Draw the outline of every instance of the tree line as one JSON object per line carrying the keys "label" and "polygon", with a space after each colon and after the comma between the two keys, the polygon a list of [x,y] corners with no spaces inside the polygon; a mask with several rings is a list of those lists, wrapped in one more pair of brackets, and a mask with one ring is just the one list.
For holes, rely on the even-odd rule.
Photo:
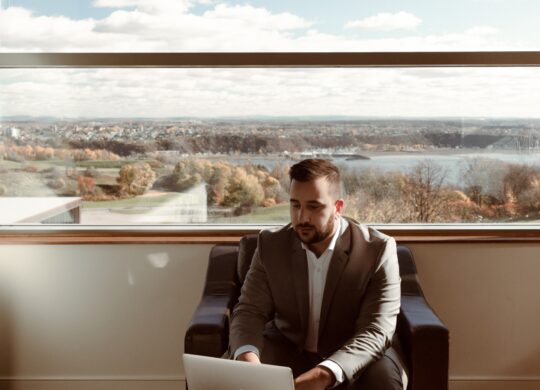
{"label": "tree line", "polygon": [[344,184],[346,188],[349,214],[361,221],[377,223],[450,223],[469,222],[508,221],[540,218],[540,169],[529,165],[505,163],[497,160],[475,158],[467,160],[461,172],[462,182],[461,186],[448,184],[448,171],[442,166],[430,160],[419,162],[410,172],[384,172],[372,169],[357,172],[345,169],[344,174]]}
{"label": "tree line", "polygon": [[[348,206],[347,213],[358,220],[369,223],[415,223],[508,221],[540,218],[540,168],[528,165],[506,163],[499,160],[480,158],[466,159],[462,169],[460,185],[449,184],[447,169],[433,161],[425,159],[408,172],[396,171],[390,172],[374,169],[355,170],[342,166],[343,183]],[[217,161],[195,158],[183,158],[166,168],[159,163],[140,162],[123,164],[113,182],[107,185],[99,184],[100,172],[94,168],[80,171],[75,168],[50,168],[43,172],[47,186],[60,195],[77,195],[86,200],[113,200],[142,195],[151,189],[166,191],[183,192],[201,184],[206,187],[208,205],[229,209],[233,215],[249,214],[256,207],[269,207],[288,201],[288,164],[277,164],[270,170],[264,167],[250,164],[239,166],[223,160]],[[20,161],[48,160],[57,159],[82,161],[93,160],[122,161],[118,155],[105,149],[63,149],[28,145],[24,146],[2,144],[0,148],[0,157],[5,160]],[[38,169],[30,165],[23,168],[26,173],[37,173]],[[0,195],[7,193],[4,185]]]}

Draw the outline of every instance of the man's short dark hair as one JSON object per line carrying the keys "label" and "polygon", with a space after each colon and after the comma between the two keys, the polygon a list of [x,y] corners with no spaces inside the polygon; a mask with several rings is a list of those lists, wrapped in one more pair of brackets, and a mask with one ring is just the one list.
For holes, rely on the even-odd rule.
{"label": "man's short dark hair", "polygon": [[341,193],[341,181],[339,169],[332,163],[328,160],[322,159],[305,159],[295,164],[290,168],[289,173],[290,181],[295,180],[301,182],[306,182],[315,180],[319,178],[324,178],[336,188],[339,197]]}

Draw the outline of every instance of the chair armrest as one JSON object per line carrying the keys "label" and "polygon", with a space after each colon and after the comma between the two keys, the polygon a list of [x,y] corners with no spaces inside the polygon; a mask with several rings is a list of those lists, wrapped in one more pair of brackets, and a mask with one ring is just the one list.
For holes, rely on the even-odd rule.
{"label": "chair armrest", "polygon": [[397,332],[409,370],[409,390],[446,390],[448,386],[449,333],[447,329],[428,304],[422,295],[403,295],[401,301],[401,309],[398,319]]}
{"label": "chair armrest", "polygon": [[184,352],[192,354],[216,357],[222,357],[228,346],[230,305],[231,297],[224,295],[205,295],[202,299],[193,316],[185,336],[184,345]]}
{"label": "chair armrest", "polygon": [[238,250],[238,246],[217,245],[212,248],[210,253],[203,294],[202,298],[192,318],[184,339],[184,352],[193,354],[217,357],[221,357],[228,346],[229,322],[230,312],[238,299],[239,291],[236,272]]}

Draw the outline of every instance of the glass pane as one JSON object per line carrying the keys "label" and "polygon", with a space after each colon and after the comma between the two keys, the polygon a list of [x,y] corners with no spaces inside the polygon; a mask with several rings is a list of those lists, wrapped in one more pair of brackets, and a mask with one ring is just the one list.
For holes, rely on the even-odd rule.
{"label": "glass pane", "polygon": [[52,1],[32,0],[0,0],[0,51],[11,52],[212,52],[320,51],[325,52],[348,51],[370,52],[387,51],[457,51],[540,50],[540,24],[536,21],[540,11],[540,3],[535,0],[457,0],[450,2],[419,0],[400,2],[393,0],[364,1],[350,0],[341,1],[299,0],[294,1],[272,0],[61,0]]}
{"label": "glass pane", "polygon": [[0,72],[0,203],[2,223],[163,224],[206,223],[280,223],[288,220],[288,168],[298,160],[312,156],[332,159],[342,169],[348,207],[347,214],[369,223],[413,222],[538,222],[540,218],[540,68],[478,68],[234,69],[5,69]]}

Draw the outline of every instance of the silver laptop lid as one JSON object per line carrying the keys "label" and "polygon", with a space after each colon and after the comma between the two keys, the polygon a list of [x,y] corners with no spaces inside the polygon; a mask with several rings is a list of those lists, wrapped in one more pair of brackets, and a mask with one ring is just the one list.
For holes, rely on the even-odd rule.
{"label": "silver laptop lid", "polygon": [[294,390],[293,376],[290,368],[286,367],[262,364],[256,364],[189,354],[184,354],[183,358],[185,371],[189,390]]}

